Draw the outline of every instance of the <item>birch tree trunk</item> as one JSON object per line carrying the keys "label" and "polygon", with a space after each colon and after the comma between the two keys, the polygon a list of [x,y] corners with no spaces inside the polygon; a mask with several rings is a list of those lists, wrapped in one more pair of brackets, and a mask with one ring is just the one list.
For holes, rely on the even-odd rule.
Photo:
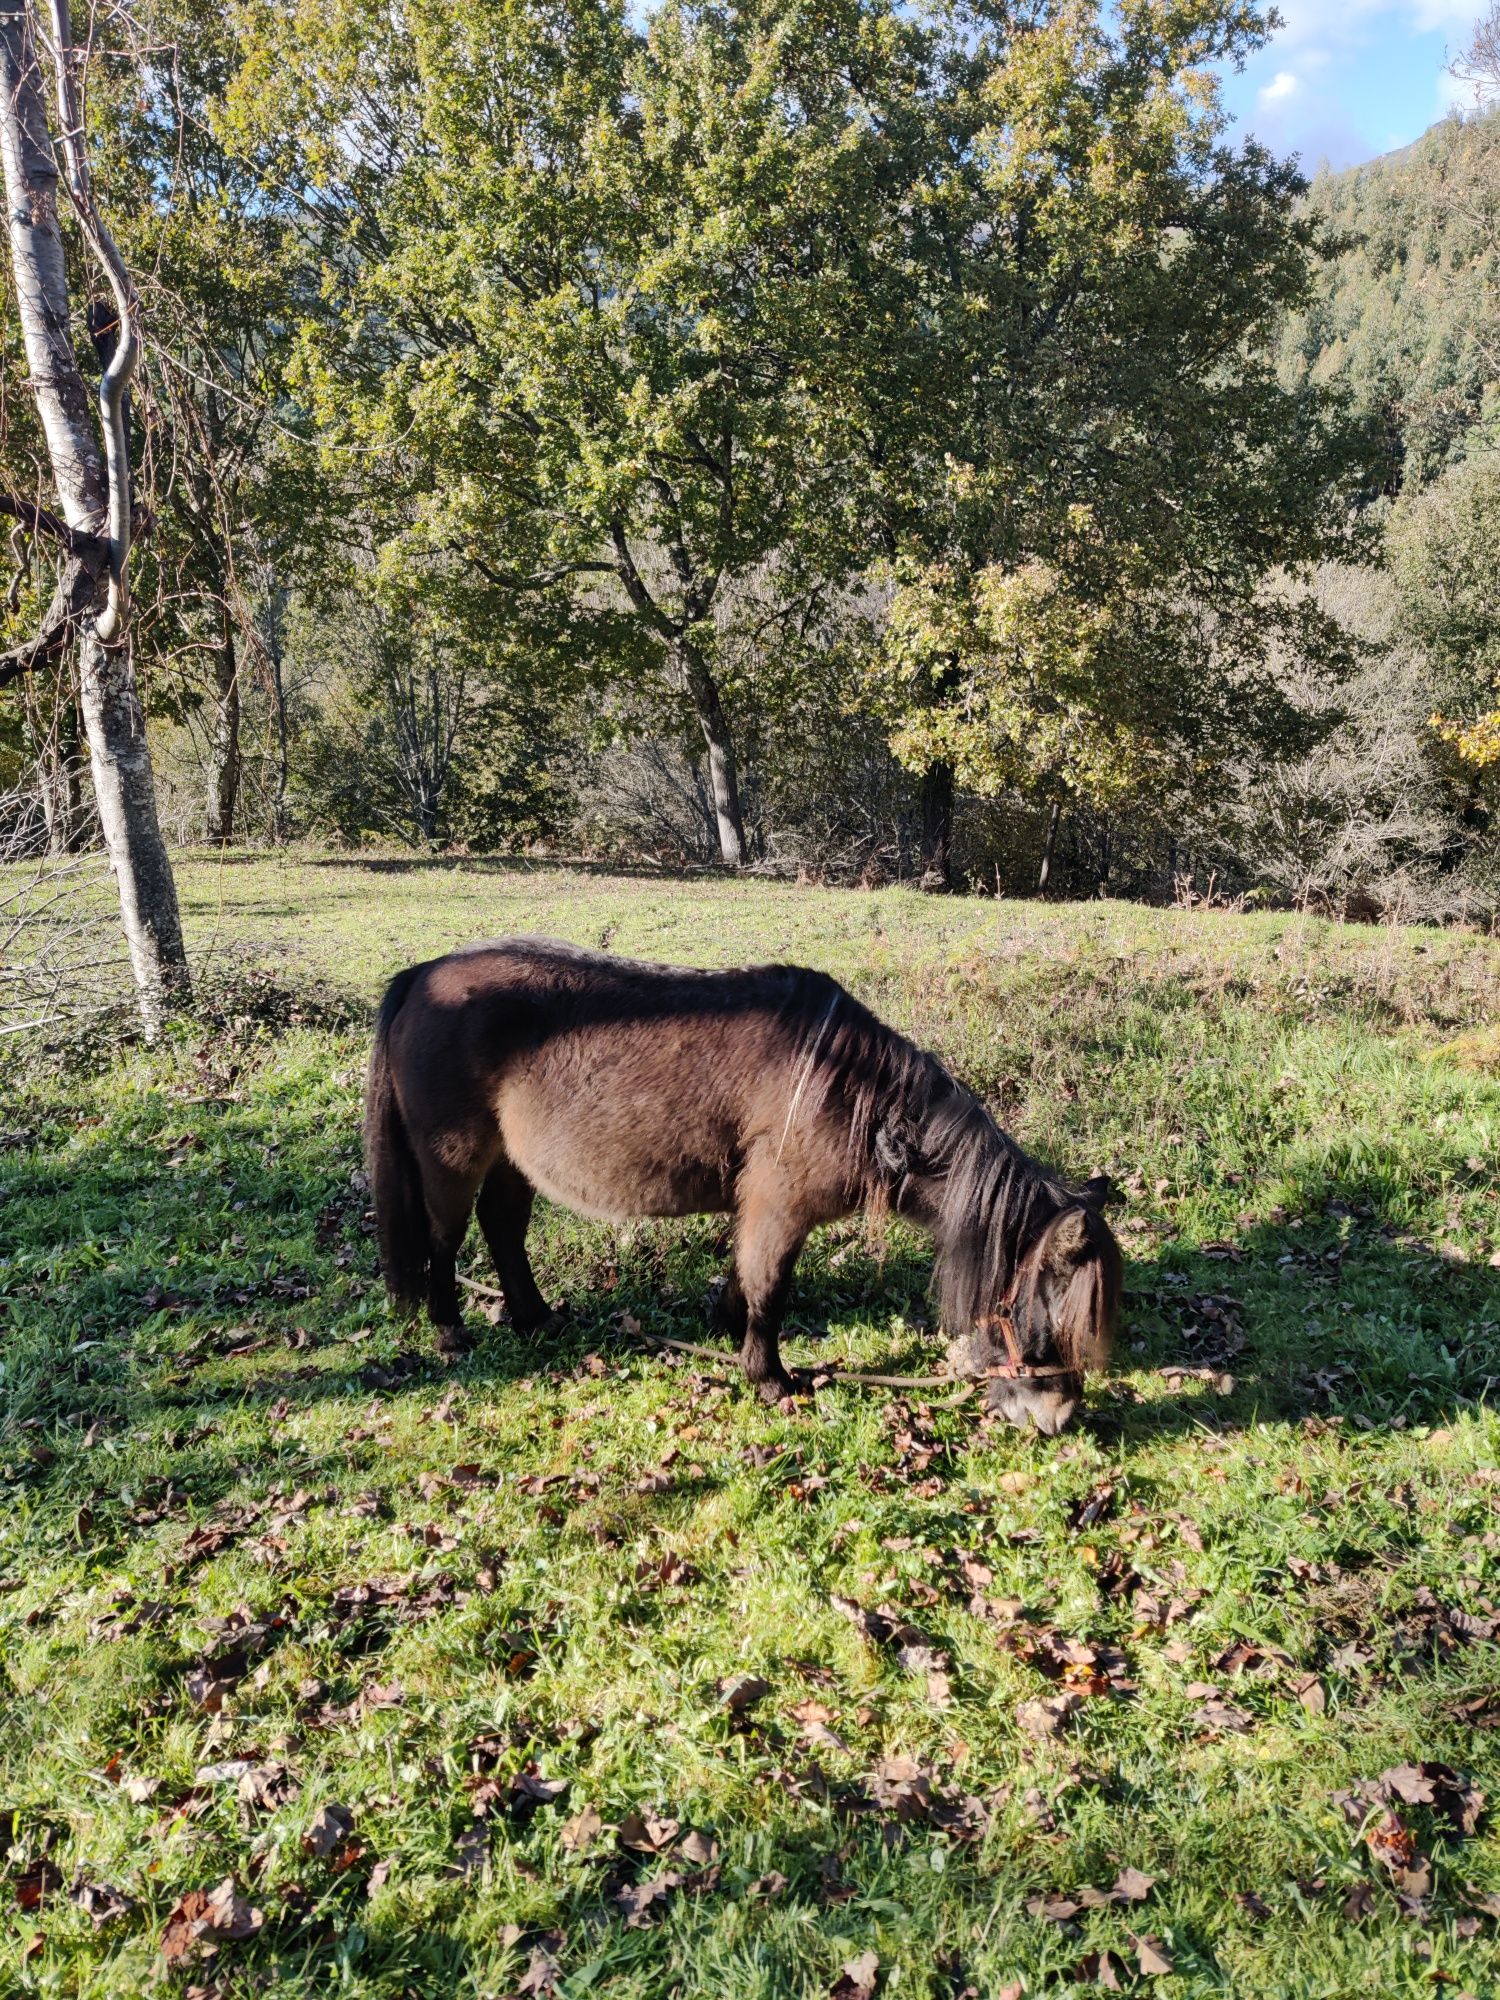
{"label": "birch tree trunk", "polygon": [[[157,815],[154,780],[124,613],[123,560],[129,525],[120,523],[119,481],[129,473],[116,466],[115,502],[70,333],[68,291],[58,213],[59,176],[49,130],[34,26],[25,0],[0,0],[0,135],[11,259],[28,367],[63,516],[69,527],[86,535],[111,534],[111,562],[75,620],[79,646],[79,694],[100,821],[116,880],[144,1029],[153,1038],[172,1005],[187,994],[187,973],[175,886]],[[53,3],[63,76],[74,57],[65,6]],[[125,384],[116,371],[106,420],[114,429],[116,455],[123,432],[118,413]],[[73,152],[73,183],[88,193],[81,151]],[[76,116],[64,135],[70,147],[82,149]],[[98,251],[97,217],[84,216],[85,230]]]}

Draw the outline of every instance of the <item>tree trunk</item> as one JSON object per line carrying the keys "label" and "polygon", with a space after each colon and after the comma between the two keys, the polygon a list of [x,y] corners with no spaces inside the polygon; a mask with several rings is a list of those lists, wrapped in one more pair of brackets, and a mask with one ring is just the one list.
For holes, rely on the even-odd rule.
{"label": "tree trunk", "polygon": [[681,641],[677,643],[675,664],[690,696],[705,741],[721,861],[727,867],[743,866],[746,848],[735,755],[730,729],[712,670],[696,649]]}
{"label": "tree trunk", "polygon": [[951,764],[938,761],[923,773],[919,790],[921,859],[921,887],[945,891],[952,886],[951,845],[954,803],[954,773]]}
{"label": "tree trunk", "polygon": [[[58,217],[58,172],[49,135],[35,37],[24,0],[0,0],[0,135],[12,266],[28,366],[63,516],[72,529],[99,536],[111,518],[106,468],[91,421],[89,393],[71,343],[66,275]],[[123,578],[107,596],[107,578],[78,618],[80,699],[102,829],[119,888],[123,921],[146,1035],[153,1038],[172,1003],[187,990],[186,963],[172,871],[157,817],[153,776],[128,638],[118,628],[116,596],[123,602]],[[106,647],[98,629],[104,619],[113,642]]]}
{"label": "tree trunk", "polygon": [[210,843],[226,844],[233,839],[241,770],[240,728],[241,706],[234,628],[226,604],[221,607],[221,638],[214,654],[214,708],[210,744],[206,825],[206,837]]}
{"label": "tree trunk", "polygon": [[1056,840],[1060,822],[1061,801],[1055,798],[1051,803],[1037,887],[1038,894],[1045,894],[1048,888],[1055,852]]}
{"label": "tree trunk", "polygon": [[122,917],[147,1038],[154,1038],[174,1003],[187,996],[185,954],[171,864],[159,825],[152,767],[128,641],[117,648],[102,645],[91,618],[84,627],[80,652],[80,692],[95,794],[105,841],[121,901]]}

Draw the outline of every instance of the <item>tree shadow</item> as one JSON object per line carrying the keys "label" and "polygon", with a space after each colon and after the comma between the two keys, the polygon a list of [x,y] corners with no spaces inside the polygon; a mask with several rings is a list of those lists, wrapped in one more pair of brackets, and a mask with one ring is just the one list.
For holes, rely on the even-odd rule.
{"label": "tree shadow", "polygon": [[657,864],[646,861],[599,861],[573,856],[460,856],[456,855],[366,856],[351,854],[310,858],[298,865],[329,870],[349,870],[378,875],[442,874],[528,876],[567,873],[610,879],[620,878],[700,883],[706,880],[735,881],[738,875],[714,864]]}

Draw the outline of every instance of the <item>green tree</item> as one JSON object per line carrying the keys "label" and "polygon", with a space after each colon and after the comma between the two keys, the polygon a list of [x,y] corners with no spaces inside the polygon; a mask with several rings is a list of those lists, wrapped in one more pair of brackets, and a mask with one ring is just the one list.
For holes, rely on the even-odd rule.
{"label": "green tree", "polygon": [[1432,487],[1404,498],[1393,514],[1387,538],[1406,633],[1427,653],[1438,711],[1432,720],[1439,735],[1471,771],[1483,774],[1473,798],[1473,810],[1495,802],[1494,778],[1500,774],[1500,550],[1500,462],[1492,451],[1461,462]]}
{"label": "green tree", "polygon": [[714,612],[722,589],[771,559],[790,606],[810,575],[845,574],[864,560],[868,485],[857,424],[871,351],[897,334],[903,212],[921,156],[928,33],[887,0],[841,0],[816,8],[667,3],[637,33],[617,0],[573,0],[545,9],[526,0],[307,0],[291,9],[252,2],[240,14],[246,62],[233,98],[242,134],[254,146],[284,132],[278,189],[305,199],[315,217],[326,288],[343,306],[336,326],[312,320],[303,343],[308,383],[327,438],[383,450],[396,513],[382,553],[386,576],[441,591],[449,615],[518,636],[583,670],[648,679],[690,712],[707,748],[723,861],[736,864],[746,851],[731,706]]}
{"label": "green tree", "polygon": [[1266,665],[1272,639],[1337,652],[1335,636],[1310,600],[1263,599],[1262,584],[1277,567],[1308,564],[1344,537],[1344,489],[1361,457],[1323,389],[1279,382],[1273,343],[1281,315],[1305,296],[1318,249],[1318,223],[1298,211],[1299,176],[1254,145],[1231,148],[1212,70],[1264,41],[1266,17],[1236,0],[1100,5],[1058,0],[1019,18],[1006,9],[984,9],[976,35],[949,51],[946,166],[932,190],[934,365],[920,406],[926,436],[887,454],[896,595],[881,675],[898,755],[944,788],[953,778],[983,793],[1011,785],[1056,807],[1069,796],[1100,804],[1175,770],[1201,769],[1250,737],[1277,738],[1296,722]]}
{"label": "green tree", "polygon": [[178,712],[198,710],[207,722],[203,829],[209,840],[228,841],[235,831],[241,768],[241,721],[247,669],[270,675],[259,615],[267,567],[279,569],[280,581],[343,570],[348,551],[329,546],[326,483],[294,428],[303,418],[288,396],[287,369],[297,328],[319,308],[314,278],[296,216],[264,198],[257,163],[229,142],[222,118],[223,99],[240,63],[240,45],[224,9],[205,0],[143,0],[109,24],[115,39],[95,62],[91,118],[121,219],[121,237],[139,271],[147,362],[136,406],[144,437],[143,475],[154,531],[142,548],[137,592],[142,647],[157,663],[157,703]]}

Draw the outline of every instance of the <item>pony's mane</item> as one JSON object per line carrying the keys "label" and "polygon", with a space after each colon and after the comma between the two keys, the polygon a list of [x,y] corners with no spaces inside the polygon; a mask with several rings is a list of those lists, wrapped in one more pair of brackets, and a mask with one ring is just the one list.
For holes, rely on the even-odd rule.
{"label": "pony's mane", "polygon": [[[934,1056],[884,1024],[835,982],[815,974],[799,995],[800,1061],[793,1111],[836,1106],[847,1119],[851,1158],[870,1167],[870,1194],[902,1212],[920,1195],[922,1219],[932,1233],[936,1251],[936,1282],[944,1323],[954,1334],[972,1327],[1004,1301],[1020,1260],[1057,1213],[1080,1204],[1080,1194],[1028,1154],[1002,1129],[982,1102]],[[1088,1329],[1079,1327],[1079,1347],[1087,1345]]]}

